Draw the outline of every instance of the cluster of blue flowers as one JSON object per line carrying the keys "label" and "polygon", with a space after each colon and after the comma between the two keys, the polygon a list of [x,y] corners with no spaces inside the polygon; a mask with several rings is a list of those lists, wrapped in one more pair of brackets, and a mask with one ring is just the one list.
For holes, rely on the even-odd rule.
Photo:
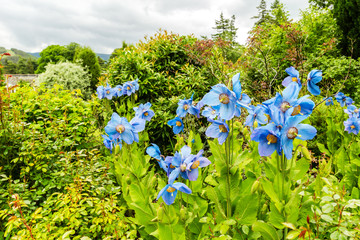
{"label": "cluster of blue flowers", "polygon": [[179,182],[173,183],[180,175],[184,179],[192,181],[196,181],[198,177],[199,172],[199,168],[208,166],[211,162],[206,158],[201,155],[205,151],[201,150],[195,155],[191,154],[191,148],[185,145],[181,148],[180,152],[176,152],[174,156],[168,156],[165,158],[161,153],[160,148],[155,144],[151,144],[153,145],[146,149],[147,154],[154,158],[158,161],[160,167],[167,173],[168,179],[168,183],[159,193],[157,197],[157,201],[161,196],[167,205],[171,205],[175,200],[178,191],[180,191],[189,194],[193,191],[183,183]]}
{"label": "cluster of blue flowers", "polygon": [[360,127],[360,119],[359,108],[358,108],[354,105],[354,102],[350,97],[346,96],[341,92],[340,92],[335,95],[335,98],[337,101],[341,106],[342,107],[347,106],[347,109],[344,109],[344,112],[348,114],[349,118],[345,121],[344,120],[345,131],[352,133],[356,135],[359,133]]}
{"label": "cluster of blue flowers", "polygon": [[118,85],[113,88],[107,83],[108,84],[104,87],[105,86],[98,86],[97,91],[98,98],[101,99],[106,98],[110,100],[114,97],[119,97],[125,95],[129,96],[139,90],[138,78],[137,80],[125,82],[123,85]]}
{"label": "cluster of blue flowers", "polygon": [[188,113],[197,117],[199,117],[200,110],[202,106],[200,102],[196,104],[193,100],[193,94],[190,99],[184,99],[179,101],[178,103],[178,107],[176,111],[177,115],[174,119],[169,120],[167,124],[173,127],[173,130],[174,134],[178,134],[184,130],[184,125],[182,120]]}
{"label": "cluster of blue flowers", "polygon": [[113,113],[111,119],[105,128],[106,135],[101,135],[104,139],[103,144],[110,150],[111,154],[113,149],[116,145],[122,146],[122,141],[128,144],[132,144],[134,141],[139,143],[139,133],[145,129],[145,125],[146,121],[150,121],[155,114],[150,108],[152,103],[148,103],[144,104],[140,104],[139,107],[135,107],[133,108],[135,112],[135,116],[130,122],[124,117],[120,117],[117,113]]}
{"label": "cluster of blue flowers", "polygon": [[[307,124],[300,123],[308,118],[312,112],[315,105],[313,101],[309,99],[309,95],[298,98],[302,85],[300,80],[298,71],[295,68],[291,67],[285,70],[290,75],[284,79],[283,84],[286,87],[281,94],[277,92],[275,97],[266,101],[250,110],[249,115],[246,120],[246,125],[253,127],[253,122],[256,120],[261,126],[253,130],[250,138],[254,141],[259,142],[258,150],[261,156],[270,156],[275,150],[280,155],[284,154],[287,159],[292,159],[293,141],[295,138],[303,140],[308,140],[313,139],[317,132],[315,128]],[[316,85],[322,78],[320,70],[313,70],[308,75],[307,86],[308,91],[314,95],[320,94],[320,88]]]}

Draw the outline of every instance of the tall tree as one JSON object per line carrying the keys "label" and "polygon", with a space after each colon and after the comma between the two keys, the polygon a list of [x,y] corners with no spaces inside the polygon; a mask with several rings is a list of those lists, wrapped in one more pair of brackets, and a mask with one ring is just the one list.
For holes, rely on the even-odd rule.
{"label": "tall tree", "polygon": [[280,25],[288,21],[288,16],[289,16],[285,9],[284,4],[279,1],[281,0],[275,0],[271,5],[271,15],[273,23],[277,24],[275,25]]}
{"label": "tall tree", "polygon": [[90,86],[91,90],[95,90],[97,84],[99,80],[97,79],[100,77],[101,73],[101,69],[98,60],[97,56],[90,47],[84,47],[77,50],[74,57],[74,61],[80,61],[83,67],[86,68],[90,76]]}
{"label": "tall tree", "polygon": [[48,63],[58,63],[58,62],[67,60],[71,61],[74,59],[68,59],[69,53],[68,55],[68,50],[65,46],[55,45],[51,45],[46,48],[40,52],[40,57],[38,60],[38,67],[36,71],[37,74],[41,73],[45,71],[45,68]]}
{"label": "tall tree", "polygon": [[266,22],[270,20],[271,19],[269,14],[269,10],[267,10],[267,5],[265,0],[261,0],[259,6],[257,7],[258,11],[258,15],[251,18],[256,19],[258,19],[255,25],[261,25]]}
{"label": "tall tree", "polygon": [[231,43],[235,43],[236,37],[236,33],[238,28],[235,27],[235,15],[232,15],[231,19],[225,19],[222,12],[220,15],[220,20],[215,20],[215,27],[212,28],[218,32],[214,34],[212,34],[212,38],[215,39],[221,39],[227,41],[228,41]]}
{"label": "tall tree", "polygon": [[[342,37],[340,42],[340,46],[343,54],[349,56],[352,54],[352,57],[356,59],[360,56],[360,0],[335,0],[334,8],[333,12],[336,19],[336,22],[339,27],[342,34]],[[353,48],[353,53],[350,52]]]}

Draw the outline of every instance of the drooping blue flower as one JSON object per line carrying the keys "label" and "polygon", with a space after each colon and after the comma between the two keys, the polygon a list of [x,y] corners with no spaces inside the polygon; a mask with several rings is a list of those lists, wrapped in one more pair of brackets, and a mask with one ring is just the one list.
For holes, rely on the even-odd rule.
{"label": "drooping blue flower", "polygon": [[197,155],[193,155],[193,157],[189,157],[184,161],[183,168],[186,167],[186,170],[182,172],[184,172],[187,174],[187,178],[191,181],[196,181],[198,177],[199,171],[199,170],[197,169],[202,168],[207,166],[212,163],[206,158],[202,156],[204,150],[200,150]]}
{"label": "drooping blue flower", "polygon": [[130,122],[130,124],[131,124],[133,128],[134,140],[135,142],[139,142],[139,134],[137,134],[145,129],[145,122],[147,122],[143,119],[139,118],[135,116]]}
{"label": "drooping blue flower", "polygon": [[97,94],[99,99],[103,99],[105,96],[105,91],[104,86],[98,86],[97,89]]}
{"label": "drooping blue flower", "polygon": [[352,133],[356,135],[359,133],[360,127],[360,119],[355,117],[350,117],[348,120],[344,121],[345,131],[350,132],[348,133]]}
{"label": "drooping blue flower", "polygon": [[335,96],[336,100],[340,103],[341,107],[344,107],[346,104],[347,106],[352,104],[353,102],[353,100],[349,97],[346,96],[341,92],[337,93]]}
{"label": "drooping blue flower", "polygon": [[289,76],[284,79],[282,83],[282,85],[286,87],[292,82],[296,82],[299,86],[301,89],[301,82],[299,78],[299,73],[295,68],[291,66],[285,70],[289,75]]}
{"label": "drooping blue flower", "polygon": [[213,138],[217,138],[220,145],[222,145],[225,141],[229,133],[229,128],[227,124],[223,121],[208,119],[208,121],[212,123],[207,129],[205,133],[206,135],[207,136]]}
{"label": "drooping blue flower", "polygon": [[175,119],[169,120],[167,124],[173,127],[173,130],[174,134],[178,134],[182,131],[183,131],[184,128],[183,121],[178,117],[173,118]]}
{"label": "drooping blue flower", "polygon": [[208,93],[203,97],[202,102],[210,106],[219,106],[220,104],[219,112],[220,118],[225,120],[229,120],[233,118],[235,114],[236,106],[236,94],[231,91],[223,84],[218,84],[214,86],[213,86],[209,93]]}
{"label": "drooping blue flower", "polygon": [[310,93],[316,96],[317,95],[319,95],[321,91],[320,90],[319,86],[315,85],[318,83],[322,80],[322,71],[320,70],[312,70],[308,75],[307,84],[307,88]]}
{"label": "drooping blue flower", "polygon": [[166,172],[167,172],[167,166],[164,160],[165,160],[165,158],[161,153],[160,149],[156,144],[152,143],[152,146],[150,146],[146,149],[146,153],[152,157],[156,159],[160,167]]}
{"label": "drooping blue flower", "polygon": [[265,114],[267,109],[262,105],[257,105],[256,107],[254,106],[250,106],[250,110],[249,108],[248,111],[249,115],[247,117],[245,122],[245,126],[249,126],[252,129],[254,125],[254,122],[257,121],[257,123],[261,125],[269,123],[268,122],[268,118]]}
{"label": "drooping blue flower", "polygon": [[334,105],[333,100],[333,98],[331,97],[327,97],[329,98],[323,98],[324,101],[325,99],[325,104],[326,106],[333,105]]}
{"label": "drooping blue flower", "polygon": [[111,88],[109,84],[107,84],[107,85],[104,89],[104,97],[110,100],[115,96],[115,89]]}
{"label": "drooping blue flower", "polygon": [[233,94],[235,94],[236,101],[235,105],[236,105],[234,116],[239,117],[240,117],[241,113],[241,108],[244,108],[249,109],[249,106],[248,106],[251,102],[251,101],[250,97],[246,94],[241,92],[242,90],[240,80],[240,73],[237,73],[237,74],[233,76],[232,81],[233,90]]}
{"label": "drooping blue flower", "polygon": [[134,87],[136,92],[137,91],[139,90],[139,85],[138,81],[140,80],[136,79],[130,82]]}
{"label": "drooping blue flower", "polygon": [[193,101],[190,107],[189,112],[192,115],[196,116],[198,118],[200,117],[200,113],[201,109],[204,105],[205,104],[201,101],[200,101],[197,103]]}
{"label": "drooping blue flower", "polygon": [[135,139],[133,129],[133,127],[128,121],[125,117],[120,117],[117,113],[113,113],[111,119],[105,128],[105,132],[108,134],[111,139],[115,139],[120,138],[126,142],[127,144],[131,144],[134,140]]}
{"label": "drooping blue flower", "polygon": [[202,116],[207,117],[205,118],[215,119],[219,114],[219,110],[220,106],[216,106],[210,107],[211,106],[206,106],[202,112]]}
{"label": "drooping blue flower", "polygon": [[170,171],[168,171],[169,175],[168,173],[169,182],[173,182],[179,175],[180,174],[184,179],[188,179],[186,172],[186,166],[185,162],[188,161],[193,158],[193,155],[191,155],[191,148],[186,145],[181,148],[179,154],[177,151],[174,156],[175,157],[170,158],[166,158],[165,163],[172,169],[170,174]]}
{"label": "drooping blue flower", "polygon": [[280,132],[275,123],[270,123],[265,126],[259,127],[253,130],[252,134],[251,135],[251,140],[258,142],[259,142],[258,150],[260,156],[269,156],[275,151],[277,151],[280,156],[281,154],[281,147],[280,136]]}
{"label": "drooping blue flower", "polygon": [[281,143],[281,147],[287,159],[291,159],[292,157],[293,143],[293,139],[297,138],[303,140],[309,140],[315,137],[317,131],[313,126],[306,124],[300,124],[300,122],[307,118],[307,116],[303,116],[297,115],[298,116],[293,116],[289,117],[285,123],[285,124],[281,131],[280,135]]}
{"label": "drooping blue flower", "polygon": [[300,89],[299,85],[296,83],[292,82],[283,90],[282,95],[278,93],[276,93],[276,95],[275,99],[272,104],[275,106],[284,114],[291,108],[295,106],[294,105],[297,101],[297,99]]}
{"label": "drooping blue flower", "polygon": [[184,99],[179,101],[178,103],[178,107],[176,111],[177,116],[181,117],[185,117],[187,113],[189,113],[190,110],[192,105],[192,97],[189,99]]}
{"label": "drooping blue flower", "polygon": [[349,115],[349,117],[352,117],[359,118],[359,115],[360,109],[355,106],[356,105],[350,105],[343,111]]}
{"label": "drooping blue flower", "polygon": [[122,85],[118,85],[114,87],[115,92],[114,96],[118,97],[122,97],[120,96],[124,95],[123,87]]}
{"label": "drooping blue flower", "polygon": [[104,140],[103,141],[104,144],[106,148],[108,148],[110,151],[111,154],[113,149],[116,145],[119,145],[121,150],[121,148],[122,146],[120,141],[119,141],[112,139],[106,135],[102,134],[101,136],[102,136]]}
{"label": "drooping blue flower", "polygon": [[177,193],[178,190],[187,194],[191,194],[192,192],[190,188],[188,188],[185,184],[178,182],[175,183],[170,183],[165,186],[159,193],[157,197],[157,201],[161,196],[163,198],[164,202],[168,205],[170,205],[174,203]]}
{"label": "drooping blue flower", "polygon": [[151,105],[150,101],[145,104],[140,104],[139,107],[135,107],[133,108],[135,112],[135,117],[137,117],[143,119],[147,121],[150,121],[153,116],[155,115],[154,111],[150,109]]}
{"label": "drooping blue flower", "polygon": [[134,93],[135,93],[136,89],[136,88],[132,82],[128,81],[129,82],[125,82],[123,85],[123,94],[129,96]]}

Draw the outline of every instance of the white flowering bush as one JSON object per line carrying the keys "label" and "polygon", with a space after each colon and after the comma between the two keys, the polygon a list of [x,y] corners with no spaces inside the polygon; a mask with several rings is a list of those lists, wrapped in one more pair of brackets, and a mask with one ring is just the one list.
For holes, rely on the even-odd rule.
{"label": "white flowering bush", "polygon": [[70,90],[80,89],[84,97],[90,96],[89,88],[90,84],[90,78],[86,70],[80,65],[75,63],[67,62],[62,62],[55,64],[48,64],[44,73],[40,74],[36,81],[36,85],[40,85],[43,84],[47,87],[51,88],[56,84],[62,85],[65,89]]}

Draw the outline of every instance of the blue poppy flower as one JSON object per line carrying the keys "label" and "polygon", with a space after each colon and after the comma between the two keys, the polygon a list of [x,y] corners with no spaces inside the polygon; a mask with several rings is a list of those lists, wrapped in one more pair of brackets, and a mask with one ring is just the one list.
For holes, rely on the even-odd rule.
{"label": "blue poppy flower", "polygon": [[127,144],[131,144],[134,140],[134,136],[133,127],[128,121],[125,117],[120,117],[117,113],[113,113],[110,120],[105,128],[105,132],[109,135],[110,138],[115,139],[120,138],[126,142]]}
{"label": "blue poppy flower", "polygon": [[211,106],[206,106],[202,112],[202,116],[207,117],[205,118],[215,119],[219,114],[219,112],[220,106],[216,106],[210,107]]}
{"label": "blue poppy flower", "polygon": [[129,81],[127,83],[126,81],[123,85],[123,94],[129,96],[134,93],[135,93],[136,89],[133,83]]}
{"label": "blue poppy flower", "polygon": [[106,135],[101,135],[103,138],[104,139],[103,142],[106,148],[108,148],[110,151],[111,154],[113,149],[116,145],[119,145],[121,150],[121,148],[122,146],[120,141],[115,140],[110,138]]}
{"label": "blue poppy flower", "polygon": [[118,97],[122,97],[120,96],[124,95],[123,87],[122,85],[118,85],[114,87],[115,92],[114,96]]}
{"label": "blue poppy flower", "polygon": [[191,110],[192,100],[193,102],[192,97],[189,99],[184,99],[179,101],[178,104],[178,108],[176,110],[176,115],[178,115],[180,117],[185,117],[188,112],[189,114],[190,108]]}
{"label": "blue poppy flower", "polygon": [[299,84],[291,82],[284,90],[283,89],[282,95],[277,93],[276,94],[275,100],[273,101],[273,105],[277,107],[283,113],[284,113],[292,107],[293,107],[296,102],[297,102],[297,98],[300,90]]}
{"label": "blue poppy flower", "polygon": [[167,166],[164,160],[165,160],[165,158],[161,153],[160,149],[159,148],[156,144],[152,143],[152,146],[150,146],[146,149],[146,153],[152,157],[156,159],[159,165],[163,170],[167,172]]}
{"label": "blue poppy flower", "polygon": [[289,75],[289,76],[284,79],[282,83],[283,86],[287,87],[290,83],[295,82],[299,85],[300,89],[302,87],[301,82],[299,78],[299,73],[295,68],[291,66],[285,70]]}
{"label": "blue poppy flower", "polygon": [[256,120],[258,124],[263,125],[268,123],[268,117],[265,115],[267,110],[264,105],[257,105],[256,107],[254,106],[250,106],[250,110],[249,108],[248,111],[249,115],[247,117],[245,122],[245,126],[249,126],[252,129],[254,125],[254,123]]}
{"label": "blue poppy flower", "polygon": [[302,116],[296,115],[298,116],[293,116],[289,117],[285,123],[285,124],[281,131],[280,135],[281,143],[281,147],[287,159],[291,159],[292,157],[293,143],[293,139],[297,138],[303,140],[309,140],[315,137],[317,131],[314,127],[307,124],[301,124],[299,123],[308,117],[306,116]]}
{"label": "blue poppy flower", "polygon": [[184,171],[187,175],[187,178],[191,181],[196,181],[198,177],[199,171],[198,169],[201,168],[205,167],[211,164],[211,162],[206,158],[202,156],[204,150],[200,150],[197,155],[193,155],[193,157],[188,157],[184,162],[183,167],[186,167],[186,170]]}
{"label": "blue poppy flower", "polygon": [[104,97],[110,100],[115,96],[115,89],[111,88],[109,84],[107,84],[107,85],[104,89]]}
{"label": "blue poppy flower", "polygon": [[326,106],[333,105],[334,105],[333,100],[333,98],[331,97],[327,97],[329,98],[323,98],[324,101],[325,99],[325,104]]}
{"label": "blue poppy flower", "polygon": [[144,130],[145,128],[145,122],[147,122],[143,119],[139,118],[135,116],[130,122],[130,124],[131,124],[133,128],[134,140],[135,142],[139,142],[139,137],[138,133]]}
{"label": "blue poppy flower", "polygon": [[133,108],[135,112],[135,117],[137,117],[143,119],[147,121],[150,121],[153,116],[155,115],[154,111],[150,109],[151,105],[150,101],[145,104],[140,104],[139,107],[135,107]]}
{"label": "blue poppy flower", "polygon": [[213,138],[218,138],[218,141],[221,146],[225,141],[229,133],[229,128],[227,124],[225,122],[216,120],[208,119],[208,121],[212,123],[207,129],[205,133],[206,135],[207,136]]}
{"label": "blue poppy flower", "polygon": [[175,119],[169,120],[167,124],[171,126],[173,126],[173,130],[174,134],[178,134],[182,131],[183,131],[184,128],[183,121],[178,117],[173,118]]}
{"label": "blue poppy flower", "polygon": [[134,87],[136,92],[137,91],[139,90],[139,85],[138,81],[140,80],[137,79],[135,80],[130,82]]}
{"label": "blue poppy flower", "polygon": [[355,117],[352,117],[348,119],[349,120],[344,121],[345,131],[350,132],[348,133],[352,133],[356,135],[359,133],[360,127],[360,119]]}
{"label": "blue poppy flower", "polygon": [[97,94],[99,99],[103,99],[105,96],[105,91],[104,86],[98,86],[97,89]]}
{"label": "blue poppy flower", "polygon": [[349,117],[354,117],[359,118],[359,115],[360,109],[358,108],[354,105],[350,105],[343,111],[349,115]]}
{"label": "blue poppy flower", "polygon": [[190,188],[188,188],[185,184],[178,182],[175,183],[170,183],[165,186],[159,193],[157,197],[157,201],[161,196],[163,198],[164,202],[168,205],[170,205],[174,203],[177,193],[178,190],[187,194],[191,194],[192,192]]}
{"label": "blue poppy flower", "polygon": [[214,86],[213,86],[209,93],[208,93],[203,97],[202,102],[210,106],[220,106],[219,111],[220,118],[225,120],[229,120],[233,118],[235,114],[236,106],[236,97],[235,93],[231,91],[223,84],[218,84]]}
{"label": "blue poppy flower", "polygon": [[281,147],[280,136],[280,132],[275,123],[271,123],[264,126],[254,129],[251,135],[251,140],[258,142],[259,142],[258,150],[260,156],[269,156],[275,151],[277,151],[280,156],[281,154]]}
{"label": "blue poppy flower", "polygon": [[344,107],[346,104],[347,106],[352,104],[353,102],[353,100],[349,97],[346,96],[341,92],[337,93],[335,96],[336,100],[340,103],[341,107]]}
{"label": "blue poppy flower", "polygon": [[307,83],[307,88],[308,90],[311,94],[316,96],[320,94],[321,91],[320,90],[319,86],[315,85],[320,82],[322,78],[322,71],[320,70],[313,70],[308,74]]}
{"label": "blue poppy flower", "polygon": [[204,105],[205,104],[201,101],[200,101],[197,103],[193,101],[190,107],[189,112],[192,115],[196,116],[198,118],[200,117],[200,113],[201,109]]}
{"label": "blue poppy flower", "polygon": [[184,179],[188,179],[186,172],[186,166],[185,162],[188,161],[193,158],[193,155],[191,155],[191,148],[186,145],[181,148],[179,154],[177,151],[174,156],[174,157],[165,159],[165,163],[173,170],[167,172],[171,173],[169,175],[168,173],[169,181],[169,182],[173,182],[179,175],[180,174]]}

